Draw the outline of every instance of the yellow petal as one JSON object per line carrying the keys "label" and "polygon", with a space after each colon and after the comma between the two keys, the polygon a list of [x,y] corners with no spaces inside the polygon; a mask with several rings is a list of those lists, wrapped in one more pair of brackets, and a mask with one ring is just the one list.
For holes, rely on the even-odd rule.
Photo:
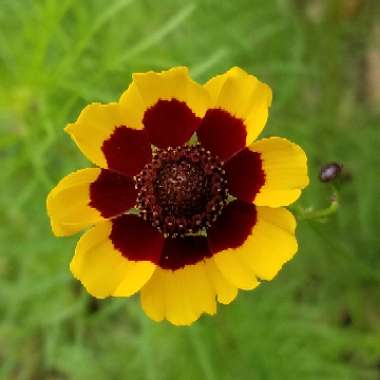
{"label": "yellow petal", "polygon": [[158,268],[148,282],[141,291],[141,301],[143,309],[150,318],[156,321],[160,321],[165,319],[176,325],[189,325],[199,318],[202,313],[207,313],[211,315],[216,314],[216,307],[215,292],[213,287],[207,274],[204,262],[200,262],[194,265],[189,265],[181,269],[174,271]]}
{"label": "yellow petal", "polygon": [[87,168],[72,173],[63,178],[51,191],[47,198],[47,210],[51,220],[51,224],[53,232],[56,236],[65,236],[73,234],[88,226],[104,219],[96,209],[89,206],[90,197],[89,188],[90,184],[94,182],[99,176],[101,169],[95,168]]}
{"label": "yellow petal", "polygon": [[144,111],[155,104],[159,99],[166,100],[174,99],[185,102],[188,106],[197,116],[202,117],[210,104],[210,100],[207,92],[203,87],[192,80],[189,75],[187,67],[176,67],[169,70],[161,72],[155,72],[151,71],[144,73],[137,73],[133,74],[133,86],[130,92],[124,93],[119,102],[127,108],[132,103],[135,107],[135,111],[139,116],[136,118],[142,121]]}
{"label": "yellow petal", "polygon": [[263,206],[277,207],[292,204],[301,194],[301,190],[307,186],[309,182],[307,171],[307,157],[303,150],[297,145],[285,139],[277,137],[274,137],[260,140],[252,144],[249,149],[260,154],[265,175],[265,182],[256,196],[254,202],[256,205]]}
{"label": "yellow petal", "polygon": [[92,103],[84,108],[80,114],[76,122],[68,125],[65,130],[72,138],[85,156],[92,162],[100,167],[107,168],[107,161],[101,148],[105,140],[109,138],[115,129],[120,126],[127,126],[130,128],[135,128],[129,124],[127,115],[123,108],[117,103],[102,104],[98,103]]}
{"label": "yellow petal", "polygon": [[228,282],[226,278],[221,274],[213,259],[205,260],[205,265],[207,273],[214,288],[216,293],[218,302],[224,304],[228,304],[233,301],[236,297],[238,293],[237,288]]}
{"label": "yellow petal", "polygon": [[247,73],[238,67],[234,67],[223,74],[217,76],[208,81],[204,86],[210,95],[212,102],[211,108],[220,108],[228,112],[233,116],[242,119],[245,125],[247,134],[246,139],[246,145],[249,145],[262,131],[266,123],[268,116],[268,110],[271,104],[272,98],[272,91],[268,85],[260,81],[254,76]]}
{"label": "yellow petal", "polygon": [[228,249],[218,253],[213,256],[213,260],[223,276],[234,286],[240,289],[247,290],[251,290],[257,287],[259,283],[254,272],[248,267],[246,265],[240,256],[239,251],[243,248],[241,247],[235,249]]}
{"label": "yellow petal", "polygon": [[134,184],[133,179],[106,169],[89,168],[80,170],[70,174],[60,181],[56,187],[50,192],[47,198],[47,210],[50,217],[53,231],[57,236],[69,235],[97,222],[114,217],[126,212],[135,205],[137,193]]}
{"label": "yellow petal", "polygon": [[75,255],[70,264],[70,268],[75,278],[79,279],[90,294],[98,298],[104,298],[110,296],[129,296],[137,292],[146,282],[155,270],[155,265],[149,262],[138,262],[130,261],[123,257],[120,252],[116,251],[109,237],[112,227],[112,223],[107,221],[97,225],[83,235],[79,241],[76,248]]}
{"label": "yellow petal", "polygon": [[144,113],[146,109],[146,106],[144,101],[140,94],[139,90],[135,82],[132,82],[129,86],[127,90],[122,94],[120,98],[119,103],[122,108],[128,116],[131,127],[137,129],[143,129],[144,127],[142,122]]}
{"label": "yellow petal", "polygon": [[145,261],[129,261],[124,274],[124,279],[118,286],[112,294],[112,296],[117,297],[127,297],[132,295],[142,288],[152,275],[153,271],[155,270],[155,266],[151,262]]}
{"label": "yellow petal", "polygon": [[258,278],[267,280],[271,280],[276,275],[283,265],[293,257],[298,248],[295,233],[296,222],[294,217],[289,211],[284,208],[257,207],[257,221],[251,233],[246,240],[243,245],[236,250],[236,254],[249,270],[253,271]]}

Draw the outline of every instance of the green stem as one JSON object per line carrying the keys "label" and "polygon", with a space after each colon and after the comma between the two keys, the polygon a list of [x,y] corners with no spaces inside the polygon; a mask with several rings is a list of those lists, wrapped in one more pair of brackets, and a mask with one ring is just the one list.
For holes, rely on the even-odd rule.
{"label": "green stem", "polygon": [[339,202],[338,193],[335,189],[333,195],[331,199],[331,204],[326,208],[317,210],[309,209],[303,209],[299,210],[298,220],[317,220],[322,219],[334,214],[338,210],[339,206]]}

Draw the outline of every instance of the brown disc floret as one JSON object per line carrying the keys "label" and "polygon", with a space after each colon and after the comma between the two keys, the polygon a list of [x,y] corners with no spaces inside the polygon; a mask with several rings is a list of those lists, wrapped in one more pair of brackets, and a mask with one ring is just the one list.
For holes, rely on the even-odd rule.
{"label": "brown disc floret", "polygon": [[135,178],[135,185],[138,192],[137,203],[141,216],[166,236],[174,237],[197,233],[204,231],[215,221],[220,214],[227,201],[228,193],[223,162],[198,144],[189,146],[183,146],[175,148],[157,149],[154,154],[152,162],[146,165],[143,169]]}

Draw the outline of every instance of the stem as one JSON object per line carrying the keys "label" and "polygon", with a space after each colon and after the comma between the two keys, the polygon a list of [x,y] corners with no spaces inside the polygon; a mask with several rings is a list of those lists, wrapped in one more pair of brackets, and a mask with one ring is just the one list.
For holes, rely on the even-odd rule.
{"label": "stem", "polygon": [[333,196],[332,194],[331,200],[331,204],[326,208],[317,210],[309,209],[303,209],[299,210],[298,220],[315,220],[322,219],[334,214],[338,210],[339,206],[339,202],[338,193],[334,188]]}

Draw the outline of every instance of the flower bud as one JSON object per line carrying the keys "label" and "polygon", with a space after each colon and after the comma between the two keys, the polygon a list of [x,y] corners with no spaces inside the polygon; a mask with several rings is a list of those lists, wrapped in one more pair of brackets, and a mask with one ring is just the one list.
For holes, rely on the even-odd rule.
{"label": "flower bud", "polygon": [[334,162],[327,164],[322,167],[319,174],[319,178],[321,182],[330,182],[335,180],[341,173],[343,166],[335,162]]}

